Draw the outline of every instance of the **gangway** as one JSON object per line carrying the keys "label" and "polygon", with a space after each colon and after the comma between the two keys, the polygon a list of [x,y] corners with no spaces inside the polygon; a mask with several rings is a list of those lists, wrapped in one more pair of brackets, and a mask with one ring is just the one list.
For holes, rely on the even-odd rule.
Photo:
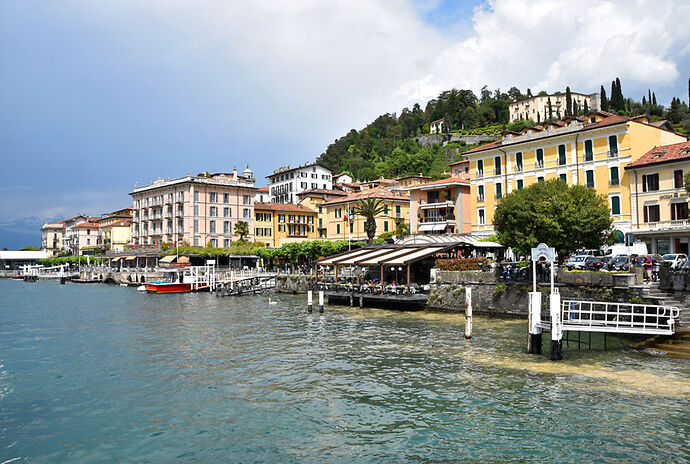
{"label": "gangway", "polygon": [[573,300],[564,300],[561,305],[560,318],[560,327],[562,331],[572,331],[629,334],[650,335],[673,335],[675,331],[675,323],[681,314],[678,307],[667,307],[659,305]]}
{"label": "gangway", "polygon": [[217,285],[216,296],[237,296],[245,294],[250,294],[263,292],[272,289],[276,288],[276,275],[268,275],[252,277],[227,281]]}

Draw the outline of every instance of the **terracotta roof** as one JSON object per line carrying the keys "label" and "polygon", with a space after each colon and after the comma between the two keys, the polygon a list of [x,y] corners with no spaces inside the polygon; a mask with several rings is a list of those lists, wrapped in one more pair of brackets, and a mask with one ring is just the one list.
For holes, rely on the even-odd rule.
{"label": "terracotta roof", "polygon": [[325,206],[347,203],[355,203],[362,199],[375,198],[389,200],[408,201],[410,196],[397,194],[392,192],[384,187],[380,186],[374,188],[368,189],[360,192],[356,192],[342,198],[324,203]]}
{"label": "terracotta roof", "polygon": [[340,174],[332,175],[333,180],[334,179],[336,178],[344,175],[348,175],[348,173],[346,172],[341,172]]}
{"label": "terracotta roof", "polygon": [[417,179],[415,178],[424,179],[429,179],[433,178],[429,176],[425,176],[421,173],[417,175],[412,175],[404,176],[396,178],[396,181],[398,181],[406,179]]}
{"label": "terracotta roof", "polygon": [[343,191],[339,190],[317,189],[319,188],[315,189],[309,189],[304,191],[297,194],[298,196],[302,195],[313,194],[321,194],[338,196],[342,196],[347,195],[347,193]]}
{"label": "terracotta roof", "polygon": [[259,187],[257,190],[260,192],[268,192],[269,190],[269,188],[267,187]]}
{"label": "terracotta roof", "polygon": [[686,160],[690,160],[690,141],[656,147],[652,149],[633,162],[627,165],[624,169],[632,169],[640,167],[667,163],[677,161]]}
{"label": "terracotta roof", "polygon": [[99,228],[99,224],[92,222],[84,222],[71,227],[74,228]]}
{"label": "terracotta roof", "polygon": [[298,205],[290,203],[285,204],[279,203],[270,203],[254,202],[254,210],[265,210],[283,212],[294,212],[311,213],[315,213],[315,211],[309,208],[302,205]]}
{"label": "terracotta roof", "polygon": [[106,225],[101,225],[101,228],[114,227],[128,227],[130,226],[132,221],[130,220],[120,220],[113,223]]}
{"label": "terracotta roof", "polygon": [[449,178],[441,179],[429,182],[408,187],[409,190],[414,190],[425,187],[437,185],[442,185],[452,183],[457,183],[465,185],[469,185],[471,180],[462,178],[452,177]]}

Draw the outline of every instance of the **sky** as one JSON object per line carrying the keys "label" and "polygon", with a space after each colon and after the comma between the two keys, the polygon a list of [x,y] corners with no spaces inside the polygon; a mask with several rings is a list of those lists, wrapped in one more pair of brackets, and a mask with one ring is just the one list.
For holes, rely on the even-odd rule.
{"label": "sky", "polygon": [[203,172],[226,172],[249,165],[258,179],[257,186],[267,185],[265,176],[281,165],[312,162],[329,144],[353,128],[360,129],[378,115],[421,104],[450,88],[488,88],[558,91],[569,85],[572,90],[590,94],[620,76],[624,94],[639,100],[652,87],[659,102],[668,104],[674,95],[687,100],[690,71],[690,1],[524,0],[296,0],[286,1],[168,0],[60,0],[0,0],[0,243],[10,249],[40,244],[40,223],[81,214],[99,215],[131,205],[129,193],[134,186],[162,177],[176,177]]}

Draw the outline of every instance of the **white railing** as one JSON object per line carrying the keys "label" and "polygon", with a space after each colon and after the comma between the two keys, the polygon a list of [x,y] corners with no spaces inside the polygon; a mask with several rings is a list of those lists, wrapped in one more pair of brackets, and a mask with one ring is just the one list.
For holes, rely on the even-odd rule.
{"label": "white railing", "polygon": [[690,220],[686,219],[678,219],[680,220],[661,221],[657,221],[645,223],[641,223],[639,226],[635,226],[635,230],[652,230],[673,229],[677,229],[681,228],[684,229],[690,227]]}
{"label": "white railing", "polygon": [[680,313],[679,308],[655,305],[633,304],[623,303],[568,300],[561,302],[561,316],[562,330],[594,332],[662,335],[672,335],[675,331],[675,322],[678,318]]}

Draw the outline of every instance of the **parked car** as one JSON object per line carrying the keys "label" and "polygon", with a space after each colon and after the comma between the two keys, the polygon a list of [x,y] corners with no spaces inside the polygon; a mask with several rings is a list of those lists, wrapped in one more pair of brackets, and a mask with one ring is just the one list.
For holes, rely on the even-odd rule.
{"label": "parked car", "polygon": [[643,242],[635,242],[634,244],[629,246],[622,244],[615,244],[610,246],[606,249],[605,254],[614,257],[620,255],[644,255],[648,254],[647,245]]}
{"label": "parked car", "polygon": [[588,256],[582,255],[573,255],[568,260],[565,265],[568,270],[580,270],[584,268],[585,262]]}
{"label": "parked car", "polygon": [[603,267],[606,265],[606,258],[602,257],[589,256],[585,260],[584,269],[590,271],[594,271],[607,270]]}
{"label": "parked car", "polygon": [[602,256],[604,255],[604,251],[599,249],[582,249],[577,251],[577,255],[590,256]]}
{"label": "parked car", "polygon": [[674,269],[679,267],[683,265],[687,259],[687,256],[684,254],[666,254],[662,256],[663,261],[669,263]]}
{"label": "parked car", "polygon": [[614,271],[629,271],[631,267],[632,263],[632,258],[628,255],[621,254],[614,257],[611,261],[609,265],[610,269]]}

